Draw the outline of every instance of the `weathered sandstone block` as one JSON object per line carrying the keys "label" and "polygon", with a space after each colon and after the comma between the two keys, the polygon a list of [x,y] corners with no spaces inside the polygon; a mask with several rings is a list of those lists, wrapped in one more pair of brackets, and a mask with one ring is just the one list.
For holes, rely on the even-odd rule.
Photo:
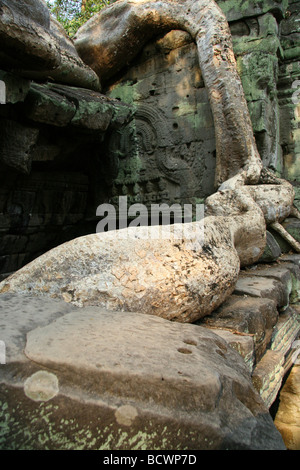
{"label": "weathered sandstone block", "polygon": [[33,153],[32,152],[38,138],[39,130],[33,127],[25,126],[14,121],[10,120],[2,120],[1,123],[0,148],[0,160],[7,165],[22,173],[26,174],[30,174]]}
{"label": "weathered sandstone block", "polygon": [[127,450],[256,449],[285,449],[283,441],[262,401],[253,387],[248,368],[240,355],[229,346],[227,342],[207,329],[196,325],[184,325],[136,313],[122,312],[117,313],[94,307],[80,309],[62,302],[25,295],[3,294],[0,298],[1,337],[6,345],[6,365],[1,365],[0,376],[1,427],[0,444],[1,449]]}
{"label": "weathered sandstone block", "polygon": [[[264,218],[261,211],[253,201],[243,190],[232,191],[228,190],[220,195],[224,205],[233,203],[237,214],[226,217],[209,216],[195,223],[155,227],[129,227],[120,231],[110,231],[91,235],[73,240],[52,250],[20,270],[0,285],[0,292],[25,292],[40,293],[61,298],[80,306],[87,305],[98,305],[114,310],[138,311],[182,322],[192,322],[210,313],[222,303],[234,289],[241,265],[251,264],[260,258],[265,246]],[[238,200],[244,206],[244,212],[240,214]]]}
{"label": "weathered sandstone block", "polygon": [[232,295],[218,308],[214,311],[212,315],[201,320],[201,324],[214,329],[226,329],[234,333],[246,335],[253,341],[253,353],[255,353],[255,360],[259,361],[266,350],[267,346],[271,339],[273,329],[278,320],[278,312],[276,307],[276,303],[272,300],[267,298],[252,297],[246,294],[242,296]]}

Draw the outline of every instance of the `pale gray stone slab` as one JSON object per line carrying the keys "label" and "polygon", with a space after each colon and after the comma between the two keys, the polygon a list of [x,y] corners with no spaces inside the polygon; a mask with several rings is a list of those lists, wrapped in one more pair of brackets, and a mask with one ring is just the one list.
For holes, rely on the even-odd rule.
{"label": "pale gray stone slab", "polygon": [[4,342],[6,351],[6,364],[25,361],[26,359],[23,352],[26,341],[26,335],[29,331],[38,327],[44,326],[61,316],[77,308],[60,300],[45,298],[41,298],[27,294],[0,294],[0,340]]}
{"label": "pale gray stone slab", "polygon": [[114,312],[96,307],[81,308],[51,299],[3,294],[0,315],[7,345],[11,349],[9,363],[1,365],[0,396],[0,419],[4,421],[0,438],[0,448],[13,449],[225,449],[272,449],[285,448],[282,440],[274,425],[266,407],[253,386],[249,369],[242,356],[217,334],[201,326],[168,321],[155,316],[130,312]]}
{"label": "pale gray stone slab", "polygon": [[[111,388],[118,394],[122,394],[125,377],[132,397],[139,400],[143,397],[147,400],[151,396],[154,401],[162,402],[165,406],[172,402],[178,406],[180,402],[185,409],[194,408],[196,402],[210,410],[216,406],[222,386],[221,375],[227,375],[234,380],[238,379],[237,371],[243,377],[247,376],[246,368],[241,357],[231,350],[229,346],[211,331],[196,325],[174,323],[153,316],[127,312],[112,312],[92,307],[86,307],[57,319],[47,326],[38,328],[27,333],[26,356],[36,363],[59,370],[69,369],[74,375],[73,379],[88,374],[95,379],[81,385],[89,393],[100,393]],[[157,386],[165,391],[157,396]],[[187,388],[190,399],[186,400]],[[99,379],[102,385],[99,391]]]}
{"label": "pale gray stone slab", "polygon": [[255,297],[266,298],[274,300],[279,308],[286,308],[289,304],[290,287],[287,289],[282,282],[272,278],[248,274],[246,275],[240,275],[237,281],[235,288],[234,294],[239,295],[247,295]]}

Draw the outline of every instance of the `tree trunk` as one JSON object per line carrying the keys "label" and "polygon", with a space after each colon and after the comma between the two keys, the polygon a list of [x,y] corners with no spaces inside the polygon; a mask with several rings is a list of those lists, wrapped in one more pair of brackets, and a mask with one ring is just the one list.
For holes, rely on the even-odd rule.
{"label": "tree trunk", "polygon": [[133,59],[145,44],[154,36],[172,29],[182,29],[190,33],[197,45],[200,65],[208,92],[215,124],[217,153],[216,186],[241,172],[243,182],[254,184],[258,181],[262,165],[257,149],[253,133],[251,121],[240,78],[238,74],[232,46],[230,30],[225,16],[214,0],[200,0],[146,1],[132,2],[128,0],[121,0],[107,8],[87,22],[78,32],[76,38],[76,47],[83,60],[99,75],[100,79],[105,80],[113,76]]}

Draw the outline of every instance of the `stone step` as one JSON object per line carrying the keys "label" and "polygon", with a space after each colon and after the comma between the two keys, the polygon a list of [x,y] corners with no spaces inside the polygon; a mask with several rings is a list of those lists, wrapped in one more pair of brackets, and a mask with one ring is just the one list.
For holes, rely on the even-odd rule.
{"label": "stone step", "polygon": [[237,339],[241,340],[241,335],[247,335],[252,338],[253,350],[253,355],[255,358],[255,362],[258,362],[266,350],[271,339],[273,330],[278,320],[278,313],[276,304],[274,300],[264,298],[252,297],[248,295],[242,296],[232,295],[211,315],[198,322],[198,324],[214,329],[214,331],[221,330],[229,330],[232,334],[237,333]]}
{"label": "stone step", "polygon": [[266,298],[274,300],[278,308],[282,310],[288,307],[290,302],[297,303],[300,297],[300,267],[299,255],[285,255],[280,258],[276,264],[260,265],[256,265],[248,269],[242,270],[238,279],[234,293],[236,295],[249,295],[255,297]]}
{"label": "stone step", "polygon": [[[253,276],[260,276],[275,279],[282,283],[286,292],[289,297],[289,303],[297,303],[300,299],[300,262],[298,265],[298,257],[290,258],[281,258],[281,260],[284,259],[284,261],[277,264],[269,265],[257,265],[246,271],[247,275],[249,273]],[[294,262],[291,260],[294,259]]]}
{"label": "stone step", "polygon": [[1,339],[6,346],[6,362],[0,369],[1,432],[0,447],[4,449],[86,449],[127,450],[150,449],[157,450],[200,449],[285,449],[283,441],[266,408],[253,386],[249,370],[242,357],[219,335],[198,325],[171,322],[155,316],[125,312],[113,312],[94,307],[78,308],[57,300],[12,294],[0,294]]}
{"label": "stone step", "polygon": [[[233,295],[228,298],[213,314],[203,319],[199,323],[209,328],[227,340],[229,344],[241,354],[251,371],[254,385],[268,408],[272,405],[279,391],[285,376],[291,366],[293,344],[300,331],[300,307],[294,302],[299,302],[300,288],[300,255],[283,255],[278,263],[265,265],[256,265],[241,272]],[[251,349],[251,341],[247,341],[241,335],[247,335],[252,338],[252,352]]]}
{"label": "stone step", "polygon": [[240,354],[249,368],[250,372],[252,372],[254,367],[255,361],[255,349],[253,337],[252,335],[240,333],[233,333],[228,330],[217,328],[212,329],[213,332],[224,339],[228,344]]}
{"label": "stone step", "polygon": [[289,308],[287,312],[279,316],[279,320],[274,328],[270,348],[275,351],[282,352],[285,356],[289,351],[292,344],[298,335],[300,330],[300,307],[295,306]]}
{"label": "stone step", "polygon": [[291,450],[300,450],[300,364],[298,364],[293,366],[281,391],[279,396],[280,400],[278,410],[274,421],[276,426],[280,432],[288,449]]}
{"label": "stone step", "polygon": [[300,267],[300,254],[285,254],[280,257],[280,262],[283,263],[287,262],[289,263],[293,263]]}
{"label": "stone step", "polygon": [[260,276],[251,274],[246,274],[242,273],[238,279],[234,292],[235,295],[245,296],[246,295],[259,298],[265,298],[273,300],[276,304],[278,308],[285,309],[289,304],[290,289],[286,287],[286,285],[276,279],[269,277]]}

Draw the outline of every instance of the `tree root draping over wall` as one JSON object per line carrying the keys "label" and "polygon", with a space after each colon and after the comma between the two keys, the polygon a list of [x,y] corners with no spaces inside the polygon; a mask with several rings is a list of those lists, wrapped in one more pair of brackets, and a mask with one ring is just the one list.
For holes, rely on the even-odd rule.
{"label": "tree root draping over wall", "polygon": [[[280,231],[280,223],[293,212],[294,191],[291,184],[274,176],[263,167],[255,142],[248,110],[232,49],[230,30],[224,14],[213,0],[156,1],[138,0],[120,0],[89,21],[78,33],[76,44],[81,57],[104,80],[112,76],[128,62],[153,35],[176,28],[189,31],[197,45],[200,65],[209,95],[215,125],[217,153],[216,185],[220,189],[206,200],[206,218],[185,226],[185,235],[180,240],[175,234],[183,226],[160,227],[160,236],[154,239],[151,235],[156,228],[138,227],[124,229],[121,236],[117,231],[95,234],[73,240],[50,251],[23,268],[0,284],[0,292],[32,292],[62,298],[77,305],[100,305],[113,310],[137,311],[183,322],[191,322],[211,313],[232,293],[241,266],[247,266],[259,260],[265,248],[267,224]],[[300,252],[297,242],[292,242],[295,250]],[[170,236],[165,239],[163,235],[168,228]]]}
{"label": "tree root draping over wall", "polygon": [[99,76],[102,81],[114,75],[134,58],[146,42],[154,36],[172,29],[181,29],[187,31],[196,42],[200,66],[207,89],[214,118],[217,152],[216,186],[243,170],[245,181],[253,184],[258,181],[262,165],[256,146],[249,114],[234,56],[230,30],[225,15],[213,0],[156,1],[140,0],[121,0],[105,9],[89,21],[79,30],[75,43],[80,56]]}

